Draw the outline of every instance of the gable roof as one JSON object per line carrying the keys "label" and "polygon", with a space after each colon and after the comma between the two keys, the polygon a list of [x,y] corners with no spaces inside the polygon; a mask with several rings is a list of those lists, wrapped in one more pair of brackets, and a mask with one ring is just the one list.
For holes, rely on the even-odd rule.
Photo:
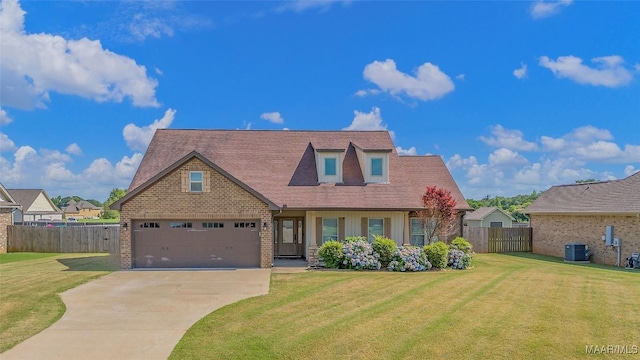
{"label": "gable roof", "polygon": [[83,209],[100,210],[103,208],[96,206],[93,204],[85,200],[82,200],[77,202],[74,200],[70,200],[68,204],[64,207],[62,209],[63,212],[78,212]]}
{"label": "gable roof", "polygon": [[121,198],[109,207],[116,210],[121,210],[121,205],[134,196],[172,171],[178,168],[185,163],[193,158],[197,158],[205,163],[233,182],[269,205],[270,209],[276,210],[280,207],[264,196],[240,181],[221,168],[195,151],[193,151],[188,154],[154,176],[141,185],[134,189],[130,187],[125,196]]}
{"label": "gable roof", "polygon": [[471,212],[467,212],[465,216],[466,221],[467,220],[482,220],[487,216],[497,211],[503,214],[508,217],[512,220],[515,220],[511,215],[500,209],[496,207],[481,207]]}
{"label": "gable roof", "polygon": [[21,206],[12,196],[4,186],[0,183],[0,208],[18,208]]}
{"label": "gable roof", "polygon": [[[118,207],[141,189],[158,180],[171,168],[175,169],[181,161],[187,161],[189,157],[197,156],[238,184],[242,184],[277,208],[285,206],[290,209],[421,209],[420,196],[428,185],[438,185],[451,190],[458,203],[458,209],[469,209],[468,205],[441,159],[435,156],[419,157],[399,157],[387,131],[300,131],[224,130],[186,130],[162,129],[157,130],[142,160],[125,197],[116,203]],[[389,184],[365,184],[355,148],[367,151],[389,152]],[[344,152],[343,171],[343,184],[318,183],[315,159],[315,150],[330,150]]]}
{"label": "gable roof", "polygon": [[640,171],[624,179],[580,184],[560,185],[554,186],[545,192],[523,211],[528,214],[559,213],[599,213],[622,214],[640,214]]}
{"label": "gable roof", "polygon": [[48,202],[52,208],[51,212],[62,212],[57,207],[51,200],[43,189],[7,189],[16,202],[22,206],[24,212],[28,213],[30,208],[41,193],[45,198]]}

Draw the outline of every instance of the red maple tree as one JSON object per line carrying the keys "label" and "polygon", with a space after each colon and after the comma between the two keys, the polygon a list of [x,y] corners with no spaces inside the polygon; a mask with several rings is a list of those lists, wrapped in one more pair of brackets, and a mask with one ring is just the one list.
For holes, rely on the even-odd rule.
{"label": "red maple tree", "polygon": [[419,213],[426,230],[426,243],[430,244],[441,237],[443,241],[451,233],[455,225],[456,215],[455,207],[457,204],[450,191],[436,186],[428,186],[425,193],[422,196],[422,202],[425,209]]}

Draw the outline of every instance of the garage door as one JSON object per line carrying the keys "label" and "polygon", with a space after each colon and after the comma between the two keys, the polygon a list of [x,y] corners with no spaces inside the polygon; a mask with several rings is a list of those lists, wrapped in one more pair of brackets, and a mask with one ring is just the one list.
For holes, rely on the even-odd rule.
{"label": "garage door", "polygon": [[245,267],[260,267],[260,253],[259,220],[169,220],[145,220],[133,222],[132,242],[133,246],[134,267],[139,268],[222,268]]}

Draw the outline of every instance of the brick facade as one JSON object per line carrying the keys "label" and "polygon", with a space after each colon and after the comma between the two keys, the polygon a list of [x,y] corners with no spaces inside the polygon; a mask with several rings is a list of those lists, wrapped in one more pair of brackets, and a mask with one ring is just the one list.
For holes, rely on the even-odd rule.
{"label": "brick facade", "polygon": [[7,234],[8,230],[7,227],[12,224],[12,210],[14,209],[8,208],[0,208],[0,253],[6,253],[8,248],[7,240],[8,238]]}
{"label": "brick facade", "polygon": [[[267,268],[272,266],[273,257],[272,214],[267,204],[198,159],[193,158],[151,185],[122,204],[120,221],[131,226],[132,220],[153,219],[178,219],[183,220],[194,219],[260,219],[261,225],[267,222],[268,228],[260,231],[261,247],[260,267]],[[200,193],[181,192],[181,174],[186,171],[206,171],[210,177],[211,191]],[[132,260],[131,227],[126,232],[121,228],[120,237],[121,269],[132,269]]]}
{"label": "brick facade", "polygon": [[605,232],[605,226],[614,225],[614,236],[621,239],[621,262],[633,252],[640,252],[640,217],[634,216],[588,215],[549,215],[531,214],[531,225],[533,229],[533,249],[534,253],[564,258],[565,244],[574,242],[587,244],[593,255],[591,261],[597,263],[602,263],[615,266],[617,259],[617,249],[605,246],[602,236]]}

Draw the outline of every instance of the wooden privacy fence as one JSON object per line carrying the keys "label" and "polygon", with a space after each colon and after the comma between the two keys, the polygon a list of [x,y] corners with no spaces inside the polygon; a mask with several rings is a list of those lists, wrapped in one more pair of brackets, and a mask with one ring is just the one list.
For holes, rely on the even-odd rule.
{"label": "wooden privacy fence", "polygon": [[481,227],[473,228],[465,227],[463,237],[473,245],[473,250],[477,253],[497,253],[520,252],[532,252],[532,228],[491,228]]}
{"label": "wooden privacy fence", "polygon": [[85,226],[63,227],[59,228],[53,227],[40,227],[16,225],[9,225],[7,235],[7,252],[39,252],[62,253],[96,253],[107,252],[113,254],[117,254],[119,250],[119,226]]}

